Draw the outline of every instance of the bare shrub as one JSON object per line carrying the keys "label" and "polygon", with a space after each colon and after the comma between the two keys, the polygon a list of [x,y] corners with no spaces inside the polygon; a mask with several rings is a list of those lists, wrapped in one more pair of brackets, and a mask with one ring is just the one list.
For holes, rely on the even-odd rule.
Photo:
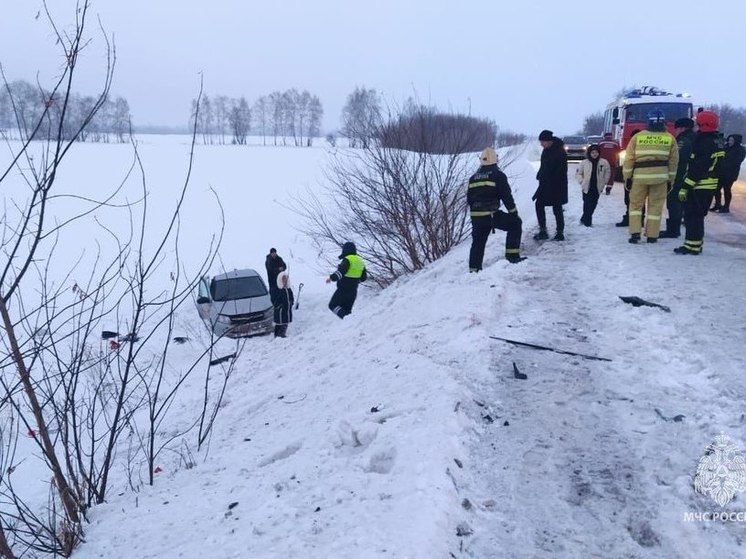
{"label": "bare shrub", "polygon": [[302,229],[321,251],[349,240],[355,241],[359,252],[366,260],[371,280],[380,286],[386,286],[402,275],[413,272],[442,257],[463,240],[468,232],[465,190],[466,182],[478,163],[472,151],[480,151],[494,141],[494,127],[479,120],[458,115],[444,116],[430,108],[410,106],[404,111],[389,110],[387,117],[375,119],[370,128],[373,139],[360,149],[336,149],[331,154],[326,170],[327,185],[320,195],[308,192],[292,201],[291,208],[303,218]]}

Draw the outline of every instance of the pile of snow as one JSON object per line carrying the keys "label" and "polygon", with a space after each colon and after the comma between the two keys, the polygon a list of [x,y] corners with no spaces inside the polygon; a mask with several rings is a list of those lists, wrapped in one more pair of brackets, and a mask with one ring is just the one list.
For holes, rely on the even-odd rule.
{"label": "pile of snow", "polygon": [[[318,256],[290,230],[293,217],[279,204],[292,188],[315,182],[324,150],[261,148],[240,151],[208,146],[198,150],[197,184],[212,183],[228,209],[226,267],[260,266],[267,249],[274,245],[290,265],[292,280],[306,285],[287,339],[257,338],[244,343],[207,451],[195,454],[194,467],[185,467],[183,456],[165,456],[154,486],[111,493],[109,502],[90,511],[85,543],[74,556],[79,559],[110,557],[260,558],[623,557],[738,556],[743,524],[684,521],[686,512],[721,510],[709,497],[694,493],[692,479],[707,444],[722,431],[741,444],[746,438],[742,403],[746,394],[742,284],[746,263],[746,229],[736,216],[708,216],[704,254],[698,257],[673,255],[674,241],[629,246],[626,230],[613,227],[623,212],[621,186],[600,200],[593,228],[580,227],[580,189],[572,181],[565,242],[532,242],[535,163],[523,157],[509,171],[524,225],[524,263],[510,266],[502,257],[504,234],[490,237],[483,273],[467,274],[468,241],[438,262],[380,292],[362,289],[352,315],[341,321],[325,308],[331,292],[316,264]],[[194,312],[184,312],[178,319],[191,340],[182,347],[185,362],[201,351],[207,338]],[[492,335],[610,359],[601,361],[506,344]],[[149,156],[173,164],[185,150],[164,141]],[[181,411],[200,405],[200,384],[187,385]],[[618,299],[631,294],[672,308],[631,307]],[[152,182],[163,185],[174,177],[156,162]],[[739,494],[726,510],[746,511],[746,495]],[[514,364],[528,379],[514,378]]]}

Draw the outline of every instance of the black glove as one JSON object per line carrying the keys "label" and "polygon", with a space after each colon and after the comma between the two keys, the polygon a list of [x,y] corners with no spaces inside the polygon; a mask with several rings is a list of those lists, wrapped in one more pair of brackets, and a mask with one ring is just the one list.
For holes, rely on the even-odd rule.
{"label": "black glove", "polygon": [[667,182],[667,193],[670,193],[672,190],[672,184],[671,182]]}
{"label": "black glove", "polygon": [[625,181],[625,188],[628,192],[631,190],[632,186],[632,179],[630,178]]}

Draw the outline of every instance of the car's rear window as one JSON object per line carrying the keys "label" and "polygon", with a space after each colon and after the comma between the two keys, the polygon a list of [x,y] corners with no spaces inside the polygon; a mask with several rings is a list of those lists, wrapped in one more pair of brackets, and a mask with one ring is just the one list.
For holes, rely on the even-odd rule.
{"label": "car's rear window", "polygon": [[261,279],[257,276],[225,279],[221,280],[212,280],[210,287],[211,294],[213,301],[228,301],[262,296],[267,294],[266,289]]}
{"label": "car's rear window", "polygon": [[566,144],[585,144],[586,142],[585,137],[581,136],[565,136],[562,141]]}

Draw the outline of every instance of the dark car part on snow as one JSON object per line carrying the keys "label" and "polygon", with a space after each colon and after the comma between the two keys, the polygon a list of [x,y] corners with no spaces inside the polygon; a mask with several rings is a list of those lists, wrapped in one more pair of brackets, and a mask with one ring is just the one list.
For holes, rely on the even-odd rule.
{"label": "dark car part on snow", "polygon": [[550,351],[561,354],[571,355],[588,359],[611,362],[612,359],[563,350],[541,345],[518,341],[494,336],[489,336],[489,338],[521,346],[529,347],[534,349]]}
{"label": "dark car part on snow", "polygon": [[662,412],[657,408],[654,408],[654,410],[659,417],[665,421],[681,422],[683,421],[685,417],[683,414],[679,414],[673,417],[668,417],[664,416]]}
{"label": "dark car part on snow", "polygon": [[114,338],[119,336],[119,333],[113,331],[103,330],[101,334],[102,339],[109,339]]}
{"label": "dark car part on snow", "polygon": [[189,340],[189,338],[185,336],[176,336],[172,338],[175,343],[182,344],[187,343],[185,342]]}
{"label": "dark car part on snow", "polygon": [[520,372],[515,363],[514,361],[513,363],[513,368],[514,378],[521,380],[525,380],[529,377],[525,374]]}
{"label": "dark car part on snow", "polygon": [[624,302],[632,305],[636,307],[643,306],[647,306],[652,307],[659,308],[667,312],[671,312],[670,308],[666,306],[644,300],[639,297],[635,296],[620,296],[619,298]]}
{"label": "dark car part on snow", "polygon": [[237,355],[234,351],[234,353],[218,358],[211,360],[209,363],[210,366],[221,364],[235,358]]}
{"label": "dark car part on snow", "polygon": [[299,302],[302,288],[303,288],[304,285],[301,281],[298,286],[298,290],[296,300],[295,309],[296,311],[299,307]]}
{"label": "dark car part on snow", "polygon": [[131,332],[119,338],[120,343],[121,342],[136,342],[140,339],[139,338],[134,332]]}

